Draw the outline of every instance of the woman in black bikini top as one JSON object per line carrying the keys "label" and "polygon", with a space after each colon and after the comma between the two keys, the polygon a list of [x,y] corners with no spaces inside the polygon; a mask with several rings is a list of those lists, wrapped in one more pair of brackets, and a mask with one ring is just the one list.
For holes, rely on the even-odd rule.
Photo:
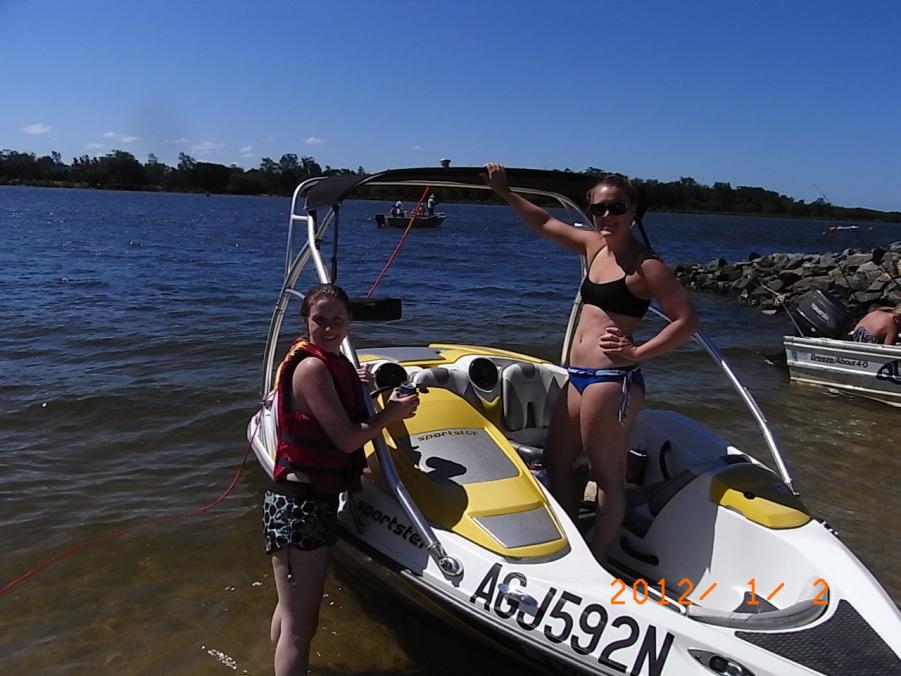
{"label": "woman in black bikini top", "polygon": [[[592,282],[588,271],[580,288],[580,293],[583,303],[597,307],[607,313],[611,312],[641,319],[646,313],[650,305],[650,299],[640,298],[636,296],[630,291],[626,282],[626,274],[615,280],[603,283]],[[633,269],[634,265],[637,260],[637,257],[627,269]],[[639,255],[649,247],[643,247],[638,251]],[[590,272],[592,259],[588,266]]]}
{"label": "woman in black bikini top", "polygon": [[[576,518],[584,486],[575,468],[581,454],[588,456],[591,478],[596,482],[598,506],[590,546],[595,557],[603,563],[625,516],[625,465],[629,435],[644,399],[644,383],[639,363],[673,349],[697,331],[697,318],[689,295],[662,261],[650,252],[646,236],[644,245],[633,237],[632,227],[637,225],[644,236],[641,218],[644,212],[639,193],[626,177],[616,174],[606,175],[588,193],[588,210],[594,229],[576,228],[551,216],[547,211],[510,190],[503,165],[487,163],[485,180],[533,230],[590,261],[580,290],[583,306],[569,356],[570,385],[557,400],[544,451],[544,461],[552,493],[572,518]],[[631,336],[654,298],[671,322],[640,346],[633,343]]]}

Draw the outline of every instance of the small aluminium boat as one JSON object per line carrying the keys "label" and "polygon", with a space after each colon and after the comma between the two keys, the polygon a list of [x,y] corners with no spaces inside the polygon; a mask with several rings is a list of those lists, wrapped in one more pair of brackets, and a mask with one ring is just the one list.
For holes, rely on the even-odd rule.
{"label": "small aluminium boat", "polygon": [[[563,366],[497,347],[446,343],[384,345],[357,352],[348,339],[341,348],[351,362],[372,364],[378,387],[370,404],[373,411],[381,405],[382,393],[408,380],[420,389],[420,407],[415,417],[390,426],[365,449],[368,463],[360,492],[341,496],[338,519],[354,560],[374,575],[385,575],[431,611],[528,661],[561,673],[651,676],[810,676],[816,674],[884,675],[901,673],[901,612],[863,563],[802,502],[764,415],[713,344],[700,333],[695,338],[731,382],[759,427],[771,455],[768,465],[689,418],[668,409],[642,410],[630,442],[647,453],[645,470],[628,488],[629,506],[609,563],[602,566],[592,556],[580,524],[569,518],[540,480],[539,464],[554,399],[568,383]],[[337,235],[330,270],[326,266],[326,229],[337,226],[341,203],[363,185],[483,188],[482,168],[426,168],[308,179],[297,188],[292,200],[284,278],[265,347],[260,390],[264,403],[252,417],[246,432],[261,467],[271,477],[277,444],[277,409],[273,384],[283,320],[289,304],[303,298],[298,276],[312,262],[318,282],[337,278]],[[569,209],[575,223],[590,221],[578,206],[596,177],[572,173],[509,169],[510,188]],[[581,299],[575,296],[563,340],[564,360],[573,337]],[[379,315],[380,302],[369,301],[368,312]]]}
{"label": "small aluminium boat", "polygon": [[815,290],[800,297],[790,315],[800,336],[783,336],[783,342],[790,379],[799,382],[816,385],[895,406],[901,407],[901,344],[889,345],[855,342],[846,333],[850,316],[841,301],[826,292]]}
{"label": "small aluminium boat", "polygon": [[416,215],[405,211],[403,215],[379,214],[375,216],[377,227],[406,228],[411,225],[415,228],[435,228],[439,227],[446,217],[446,213],[442,212],[436,212],[430,215],[426,213]]}
{"label": "small aluminium boat", "polygon": [[901,408],[901,345],[886,345],[862,343],[818,337],[785,336],[783,340],[790,378],[799,382],[822,386],[849,394],[874,400]]}

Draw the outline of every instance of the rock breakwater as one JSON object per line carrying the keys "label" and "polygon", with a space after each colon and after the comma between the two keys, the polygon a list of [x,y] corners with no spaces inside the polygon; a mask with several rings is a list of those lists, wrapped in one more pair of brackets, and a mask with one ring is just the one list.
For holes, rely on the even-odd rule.
{"label": "rock breakwater", "polygon": [[793,307],[798,297],[813,289],[828,291],[843,301],[855,317],[860,317],[874,307],[895,305],[901,302],[901,242],[896,242],[887,247],[868,249],[847,249],[839,253],[806,254],[794,253],[775,253],[762,256],[752,252],[746,260],[731,262],[719,258],[705,263],[681,263],[672,267],[675,274],[687,288],[729,296],[765,310],[782,310]]}

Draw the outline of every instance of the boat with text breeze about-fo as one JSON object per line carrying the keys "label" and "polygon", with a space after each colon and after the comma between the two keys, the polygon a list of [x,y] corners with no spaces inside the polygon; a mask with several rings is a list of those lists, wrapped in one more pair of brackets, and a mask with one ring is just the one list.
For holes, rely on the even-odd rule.
{"label": "boat with text breeze about-fo", "polygon": [[[338,517],[354,560],[374,575],[386,575],[425,608],[532,663],[560,673],[672,676],[727,674],[734,676],[884,675],[901,671],[901,613],[879,583],[825,523],[814,517],[802,503],[765,416],[713,344],[700,333],[695,338],[731,382],[761,429],[773,469],[689,418],[669,410],[643,409],[633,432],[630,446],[647,450],[646,470],[629,488],[629,507],[608,564],[601,566],[591,554],[580,524],[570,519],[537,477],[553,401],[567,383],[567,371],[558,364],[496,347],[459,344],[392,345],[356,351],[347,339],[341,349],[352,362],[372,365],[377,387],[369,404],[375,411],[387,391],[407,380],[420,389],[420,404],[417,416],[392,425],[365,448],[368,463],[360,492],[342,495]],[[300,272],[311,263],[317,283],[336,279],[339,206],[365,185],[486,190],[479,168],[427,168],[309,179],[297,187],[292,200],[284,278],[270,326],[261,373],[262,405],[248,425],[248,437],[262,469],[271,476],[277,447],[276,362],[286,309],[301,299]],[[573,173],[509,169],[510,188],[569,210],[573,222],[591,222],[579,205],[597,177]],[[397,299],[369,300],[354,311],[354,319],[397,317]],[[573,337],[581,299],[575,296],[563,340],[563,362]],[[319,248],[329,227],[335,232],[330,270]]]}
{"label": "boat with text breeze about-fo", "polygon": [[901,345],[889,345],[854,342],[850,340],[793,336],[785,336],[783,340],[790,377],[794,381],[821,386],[858,397],[869,399],[901,408]]}
{"label": "boat with text breeze about-fo", "polygon": [[790,379],[798,382],[822,386],[829,389],[901,408],[901,344],[890,345],[870,343],[854,342],[848,333],[850,314],[838,298],[820,290],[813,290],[799,298],[795,307],[788,311],[799,335],[784,336],[783,342]]}

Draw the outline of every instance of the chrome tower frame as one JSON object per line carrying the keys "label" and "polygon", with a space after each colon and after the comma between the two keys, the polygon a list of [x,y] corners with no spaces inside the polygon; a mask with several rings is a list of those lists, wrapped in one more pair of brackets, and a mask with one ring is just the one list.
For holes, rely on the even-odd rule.
{"label": "chrome tower frame", "polygon": [[[274,366],[279,337],[287,307],[292,298],[303,300],[303,294],[294,288],[302,270],[312,260],[321,283],[332,282],[332,277],[323,262],[318,245],[333,221],[337,229],[340,200],[331,206],[322,221],[317,223],[315,212],[298,213],[299,200],[309,189],[328,177],[315,177],[302,182],[293,192],[288,229],[284,277],[278,300],[271,319],[264,356],[261,378],[261,399],[265,400],[271,392],[275,377]],[[373,441],[380,464],[391,489],[425,544],[430,555],[445,575],[451,579],[462,574],[463,568],[461,561],[447,555],[442,545],[410,496],[398,475],[383,438],[380,434]],[[783,482],[797,496],[791,476],[775,438],[762,411],[747,389],[740,381],[722,354],[703,333],[698,332],[693,337],[725,374],[752,415],[764,438]],[[572,304],[562,344],[560,363],[566,366],[582,303],[578,291]],[[516,192],[555,199],[563,209],[575,212],[589,224],[591,220],[572,200],[560,194],[534,189],[516,188]],[[431,187],[486,189],[490,188],[451,181],[428,181]],[[375,174],[370,180],[361,182],[376,185],[422,185],[422,182],[407,180],[380,182]],[[359,363],[353,344],[347,337],[342,345],[342,352],[357,367]],[[295,252],[295,227],[299,223],[306,228],[306,243]],[[373,401],[367,397],[367,405],[370,415],[375,413]],[[670,322],[664,313],[653,307],[652,311],[658,316]],[[586,262],[583,258],[581,264],[584,275]]]}

